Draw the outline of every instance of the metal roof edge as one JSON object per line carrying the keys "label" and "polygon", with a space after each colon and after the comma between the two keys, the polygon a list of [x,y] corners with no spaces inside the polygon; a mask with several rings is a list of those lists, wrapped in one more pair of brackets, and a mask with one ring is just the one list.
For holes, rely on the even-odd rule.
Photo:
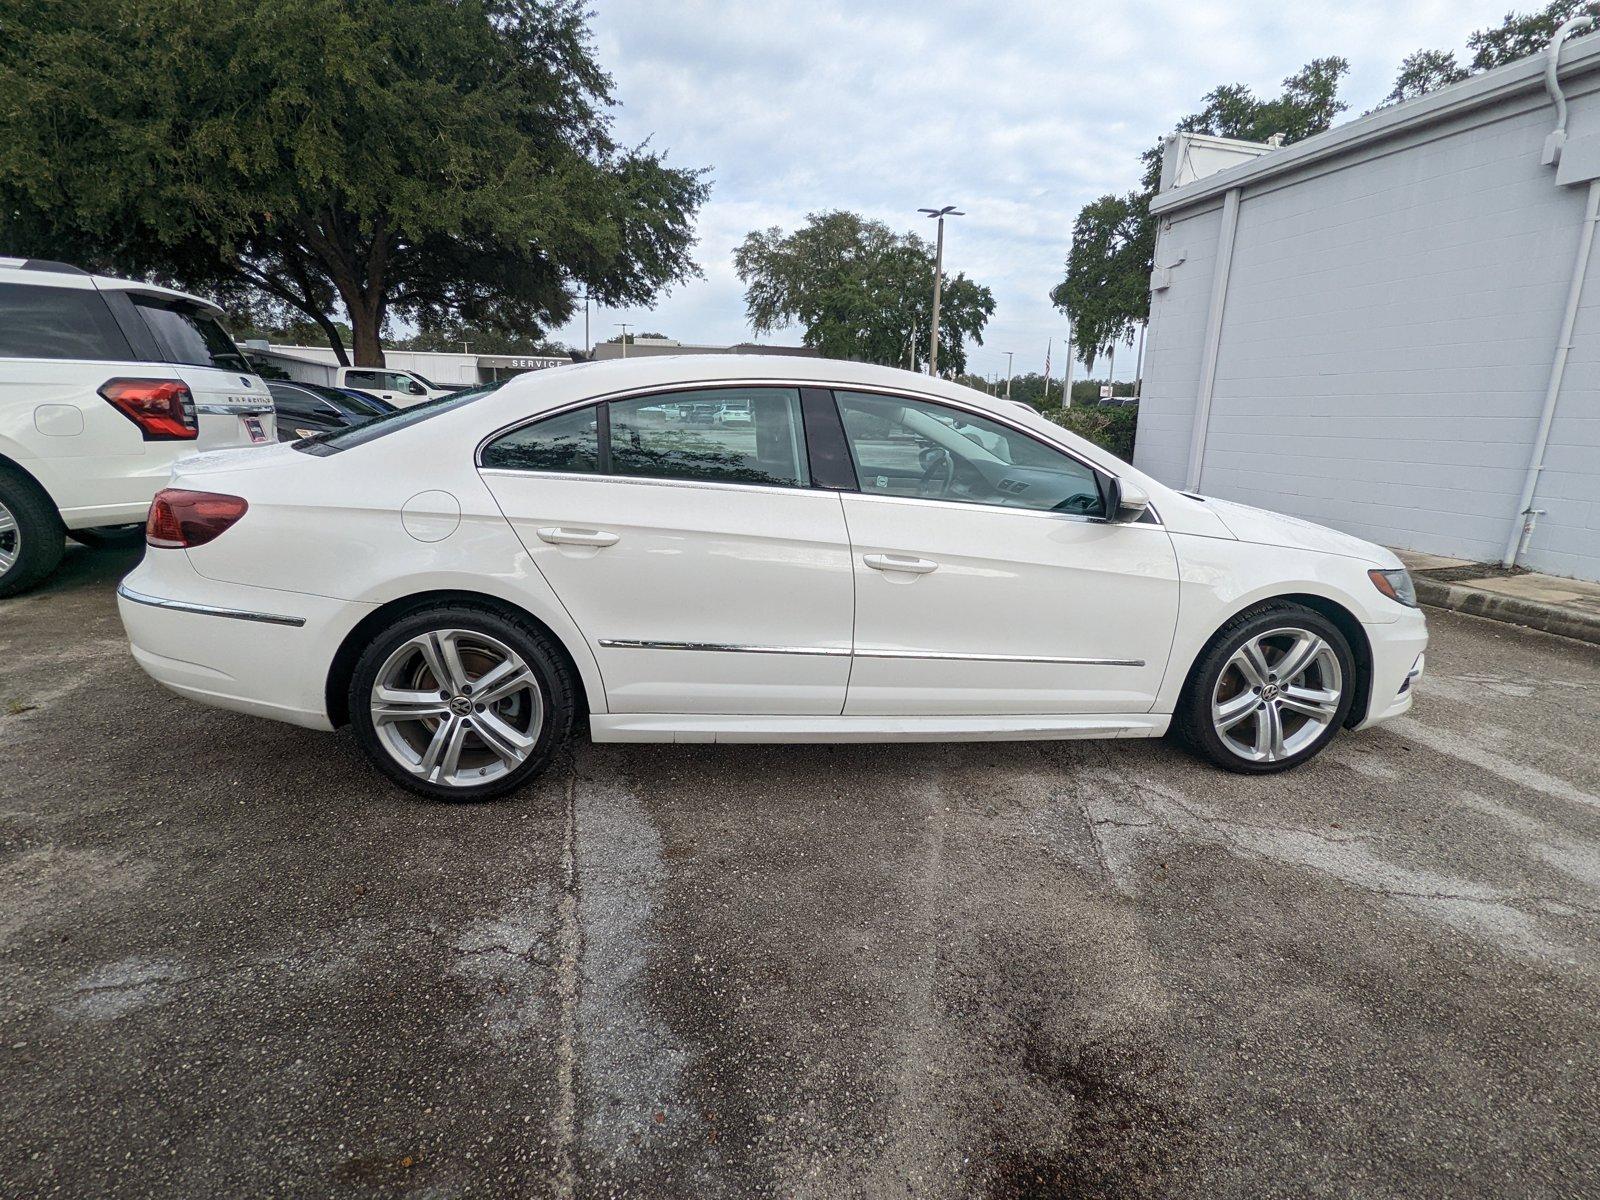
{"label": "metal roof edge", "polygon": [[[1546,60],[1542,51],[1415,99],[1377,110],[1333,129],[1154,197],[1150,206],[1151,214],[1160,215],[1214,198],[1234,187],[1268,178],[1350,151],[1362,145],[1401,135],[1522,92],[1542,89]],[[1564,46],[1560,74],[1563,80],[1595,70],[1600,64],[1600,34],[1571,40]]]}

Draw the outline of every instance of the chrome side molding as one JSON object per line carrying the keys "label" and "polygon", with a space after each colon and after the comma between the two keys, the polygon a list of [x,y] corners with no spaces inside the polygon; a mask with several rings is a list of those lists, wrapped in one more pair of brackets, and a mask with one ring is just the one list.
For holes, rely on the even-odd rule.
{"label": "chrome side molding", "polygon": [[135,591],[124,582],[119,584],[116,594],[131,602],[168,610],[298,628],[306,624],[306,618],[226,608],[192,602],[180,601],[156,597]]}
{"label": "chrome side molding", "polygon": [[1145,667],[1146,660],[1060,657],[996,654],[954,653],[928,651],[866,648],[854,650],[829,647],[793,647],[635,639],[603,639],[598,643],[604,648],[617,648],[729,653],[770,654],[888,659],[921,659],[925,660],[1126,667]]}

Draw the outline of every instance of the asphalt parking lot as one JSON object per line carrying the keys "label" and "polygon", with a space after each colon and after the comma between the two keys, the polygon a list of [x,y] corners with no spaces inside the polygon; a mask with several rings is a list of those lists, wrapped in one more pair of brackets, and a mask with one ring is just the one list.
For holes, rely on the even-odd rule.
{"label": "asphalt parking lot", "polygon": [[512,801],[473,807],[430,805],[386,786],[349,740],[194,707],[149,683],[127,654],[111,590],[137,553],[73,551],[49,588],[0,605],[0,1183],[4,1196],[418,1195],[861,1196],[1580,1196],[1600,1188],[1600,652],[1577,643],[1439,612],[1418,712],[1382,730],[1344,739],[1304,771],[1260,781],[1219,774],[1160,742],[817,748],[576,746],[570,765]]}

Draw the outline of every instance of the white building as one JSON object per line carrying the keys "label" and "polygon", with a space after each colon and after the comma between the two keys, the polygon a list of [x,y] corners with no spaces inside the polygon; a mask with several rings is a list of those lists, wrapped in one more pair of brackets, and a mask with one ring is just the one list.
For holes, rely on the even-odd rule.
{"label": "white building", "polygon": [[1168,142],[1163,189],[1152,205],[1158,227],[1136,465],[1169,484],[1296,514],[1395,546],[1492,562],[1518,551],[1529,508],[1537,523],[1518,561],[1550,573],[1600,580],[1600,268],[1589,263],[1600,198],[1600,36],[1567,43],[1558,75],[1570,111],[1564,149],[1554,147],[1557,107],[1545,88],[1543,55],[1518,62],[1281,149],[1178,137]]}
{"label": "white building", "polygon": [[[564,356],[516,356],[445,352],[432,352],[385,349],[385,364],[392,369],[411,371],[437,384],[448,387],[473,386],[529,371],[567,364],[572,360]],[[262,342],[249,341],[241,347],[250,355],[282,371],[290,378],[312,383],[333,383],[333,367],[339,366],[334,350],[328,347],[269,346]]]}

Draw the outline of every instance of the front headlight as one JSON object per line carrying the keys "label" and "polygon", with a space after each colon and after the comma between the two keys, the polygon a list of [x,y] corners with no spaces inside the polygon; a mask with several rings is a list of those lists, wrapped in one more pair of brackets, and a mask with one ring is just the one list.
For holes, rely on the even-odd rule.
{"label": "front headlight", "polygon": [[1368,574],[1375,587],[1386,596],[1408,607],[1418,607],[1418,602],[1413,581],[1408,570],[1402,568],[1389,570],[1370,569]]}

